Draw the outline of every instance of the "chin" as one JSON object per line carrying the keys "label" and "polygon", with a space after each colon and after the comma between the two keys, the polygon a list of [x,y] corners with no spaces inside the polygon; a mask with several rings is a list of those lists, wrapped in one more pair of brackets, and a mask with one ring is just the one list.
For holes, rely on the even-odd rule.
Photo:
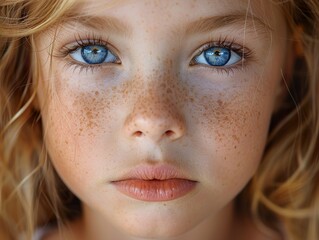
{"label": "chin", "polygon": [[139,217],[129,219],[122,225],[120,225],[120,228],[129,235],[135,237],[145,239],[168,239],[184,235],[185,234],[193,229],[201,222],[194,218],[190,217],[172,215],[168,218],[167,214],[165,218],[160,218],[158,215],[153,217],[148,216],[139,218]]}
{"label": "chin", "polygon": [[187,233],[190,229],[184,225],[185,226],[182,226],[174,225],[174,227],[165,225],[164,223],[164,226],[159,225],[155,227],[141,226],[128,229],[127,230],[128,235],[138,238],[147,239],[169,239],[181,236]]}

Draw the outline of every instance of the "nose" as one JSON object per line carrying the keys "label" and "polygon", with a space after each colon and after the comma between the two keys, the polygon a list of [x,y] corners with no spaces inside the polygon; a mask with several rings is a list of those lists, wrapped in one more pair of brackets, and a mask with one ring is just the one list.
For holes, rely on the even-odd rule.
{"label": "nose", "polygon": [[154,94],[149,97],[141,97],[136,103],[131,113],[127,117],[125,123],[125,128],[126,136],[132,139],[142,138],[145,139],[149,139],[156,142],[166,139],[173,141],[178,139],[182,137],[185,133],[185,123],[184,119],[177,106],[177,104],[167,98],[168,97],[164,98],[160,96],[154,96]]}

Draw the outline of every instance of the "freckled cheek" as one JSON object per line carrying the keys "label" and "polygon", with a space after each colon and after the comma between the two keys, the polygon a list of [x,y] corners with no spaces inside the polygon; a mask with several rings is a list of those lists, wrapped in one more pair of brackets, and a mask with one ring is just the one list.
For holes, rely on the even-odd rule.
{"label": "freckled cheek", "polygon": [[44,90],[47,94],[41,94],[40,100],[42,106],[41,108],[43,125],[48,147],[53,146],[52,149],[69,149],[72,155],[76,148],[82,149],[86,146],[92,144],[96,140],[97,136],[104,134],[111,127],[112,111],[110,108],[110,102],[116,103],[116,99],[112,98],[108,92],[100,90],[97,88],[85,90],[73,88],[66,84],[61,88],[58,80],[57,84],[49,87],[45,85]]}
{"label": "freckled cheek", "polygon": [[111,94],[111,89],[107,88],[104,89],[96,84],[91,87],[87,87],[75,88],[71,86],[66,86],[57,90],[53,96],[49,101],[51,110],[48,111],[51,115],[50,119],[57,122],[61,125],[67,125],[72,136],[78,138],[90,135],[92,136],[97,133],[105,133],[110,126],[114,115],[119,97]]}
{"label": "freckled cheek", "polygon": [[[260,104],[252,103],[247,97],[247,99],[240,97],[234,97],[231,99],[219,99],[206,103],[205,109],[201,113],[201,117],[198,118],[197,122],[204,131],[202,132],[206,133],[207,137],[212,139],[214,143],[222,144],[224,147],[237,149],[240,143],[245,139],[246,141],[250,139],[255,141],[264,136],[267,130],[269,119],[269,111],[265,110]],[[254,139],[255,135],[260,136],[256,139]],[[259,134],[260,130],[263,134]]]}
{"label": "freckled cheek", "polygon": [[[102,142],[106,145],[111,144],[111,138],[105,139],[105,132],[109,130],[111,126],[112,119],[109,115],[107,98],[103,98],[98,91],[85,94],[79,94],[67,93],[62,91],[50,99],[43,114],[42,120],[44,124],[46,145],[51,159],[56,169],[65,182],[76,188],[76,180],[80,176],[84,179],[88,179],[87,184],[90,184],[90,174],[95,171],[95,177],[103,176],[102,170],[104,165],[101,165],[102,157],[102,149],[97,146],[96,142]],[[95,169],[101,169],[100,172]]]}
{"label": "freckled cheek", "polygon": [[196,125],[199,130],[200,139],[198,145],[201,146],[200,152],[208,157],[202,163],[209,180],[213,177],[215,182],[220,181],[219,186],[226,185],[230,188],[242,186],[252,175],[255,171],[261,159],[266,141],[272,109],[272,101],[271,96],[264,98],[264,94],[258,92],[253,98],[249,91],[236,92],[229,94],[214,94],[214,97],[209,97],[203,98],[200,104],[202,108],[198,115]]}
{"label": "freckled cheek", "polygon": [[116,103],[111,107],[111,103],[112,101],[108,94],[104,94],[97,90],[92,92],[86,93],[77,94],[74,98],[71,108],[74,111],[71,113],[76,133],[79,137],[90,136],[104,134],[112,127],[112,121],[114,114],[114,106]]}

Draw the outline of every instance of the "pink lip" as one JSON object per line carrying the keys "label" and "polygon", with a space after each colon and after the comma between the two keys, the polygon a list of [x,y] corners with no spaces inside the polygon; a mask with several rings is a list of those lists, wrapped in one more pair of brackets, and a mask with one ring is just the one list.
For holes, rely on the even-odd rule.
{"label": "pink lip", "polygon": [[130,197],[138,200],[147,201],[167,201],[176,199],[181,197],[192,191],[195,187],[197,183],[196,181],[188,179],[179,172],[176,168],[169,166],[160,166],[156,167],[152,166],[142,166],[134,169],[124,176],[119,180],[112,182],[118,191]]}

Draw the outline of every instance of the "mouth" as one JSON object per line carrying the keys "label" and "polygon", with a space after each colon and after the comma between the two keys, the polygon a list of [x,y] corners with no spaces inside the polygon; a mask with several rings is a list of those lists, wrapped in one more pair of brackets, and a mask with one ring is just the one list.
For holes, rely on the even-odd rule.
{"label": "mouth", "polygon": [[184,196],[191,192],[197,185],[197,181],[189,179],[181,174],[176,168],[169,166],[161,166],[157,167],[151,166],[141,166],[131,171],[120,179],[112,182],[112,183],[118,191],[127,196],[137,200],[153,202],[168,201],[176,199]]}

